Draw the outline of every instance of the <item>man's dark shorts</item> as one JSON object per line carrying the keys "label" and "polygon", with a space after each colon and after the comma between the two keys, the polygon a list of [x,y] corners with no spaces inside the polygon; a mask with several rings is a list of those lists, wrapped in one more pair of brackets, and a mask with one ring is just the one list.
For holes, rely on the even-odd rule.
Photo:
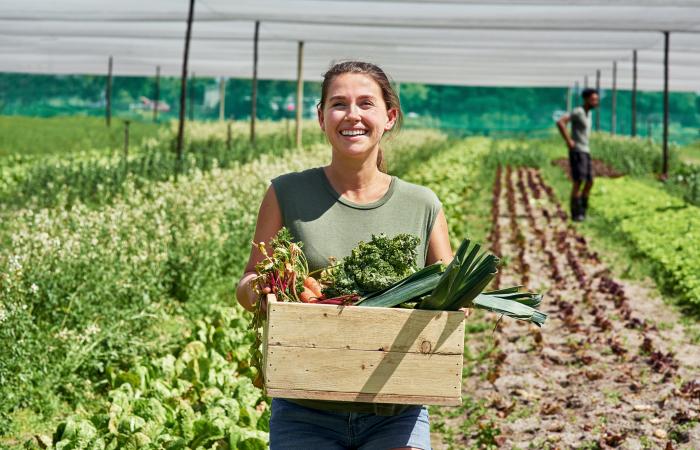
{"label": "man's dark shorts", "polygon": [[575,150],[569,151],[569,159],[572,176],[573,181],[592,181],[593,177],[592,167],[590,155],[589,153]]}

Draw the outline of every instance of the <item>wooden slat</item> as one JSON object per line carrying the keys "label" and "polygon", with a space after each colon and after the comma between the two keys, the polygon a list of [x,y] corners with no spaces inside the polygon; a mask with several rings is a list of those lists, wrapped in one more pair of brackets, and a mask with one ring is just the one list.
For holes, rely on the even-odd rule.
{"label": "wooden slat", "polygon": [[386,394],[369,394],[357,393],[335,392],[312,390],[304,390],[272,389],[268,388],[266,392],[268,396],[272,397],[296,399],[326,400],[356,402],[381,403],[403,404],[412,405],[430,405],[457,406],[461,405],[461,397],[414,396]]}
{"label": "wooden slat", "polygon": [[392,308],[346,307],[293,303],[272,302],[269,311],[270,322],[268,346],[285,346],[363,350],[376,350],[421,353],[462,355],[464,342],[463,312],[429,311]]}
{"label": "wooden slat", "polygon": [[266,389],[301,390],[408,396],[459,397],[461,393],[462,355],[450,355],[333,349],[267,346]]}

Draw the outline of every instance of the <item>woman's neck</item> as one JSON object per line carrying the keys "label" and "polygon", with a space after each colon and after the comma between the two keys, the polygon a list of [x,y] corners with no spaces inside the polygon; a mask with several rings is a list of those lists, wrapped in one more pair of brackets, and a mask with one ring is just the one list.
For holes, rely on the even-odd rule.
{"label": "woman's neck", "polygon": [[370,203],[378,200],[382,198],[389,188],[391,181],[391,177],[378,169],[376,163],[376,156],[363,160],[351,160],[338,158],[334,155],[330,165],[324,167],[324,171],[333,189],[346,199],[356,203]]}

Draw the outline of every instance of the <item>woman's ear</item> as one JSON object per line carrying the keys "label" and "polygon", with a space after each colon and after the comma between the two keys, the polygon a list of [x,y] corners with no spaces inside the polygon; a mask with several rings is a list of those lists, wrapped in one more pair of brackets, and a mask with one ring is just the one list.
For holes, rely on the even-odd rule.
{"label": "woman's ear", "polygon": [[391,108],[387,111],[388,121],[383,130],[388,131],[392,129],[396,122],[398,115],[398,109],[396,108]]}
{"label": "woman's ear", "polygon": [[324,132],[325,130],[325,125],[323,116],[323,112],[321,106],[319,106],[321,105],[317,106],[317,114],[318,120],[320,127]]}

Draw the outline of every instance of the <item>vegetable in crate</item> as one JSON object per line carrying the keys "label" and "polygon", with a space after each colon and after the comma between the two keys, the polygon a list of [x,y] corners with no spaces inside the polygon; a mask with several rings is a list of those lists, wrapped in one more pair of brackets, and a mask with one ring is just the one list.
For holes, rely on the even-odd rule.
{"label": "vegetable in crate", "polygon": [[483,309],[534,323],[540,327],[548,316],[535,309],[541,303],[542,295],[519,291],[520,286],[481,293],[497,273],[498,258],[491,254],[480,252],[481,246],[465,238],[452,261],[443,272],[439,264],[429,266],[396,283],[384,291],[367,295],[357,303],[361,306],[391,307],[415,300],[420,300],[415,308],[434,310],[456,310],[466,307]]}
{"label": "vegetable in crate", "polygon": [[269,255],[264,243],[255,244],[265,258],[255,266],[258,277],[255,281],[256,292],[261,296],[266,294],[273,293],[282,301],[301,302],[300,294],[304,291],[305,283],[308,273],[308,266],[306,258],[302,250],[302,244],[293,242],[291,234],[288,229],[283,227],[269,243],[273,253]]}
{"label": "vegetable in crate", "polygon": [[[307,297],[305,284],[308,274],[308,266],[306,258],[302,250],[302,244],[293,242],[290,231],[283,227],[269,243],[272,253],[268,253],[264,243],[254,244],[264,256],[264,259],[257,264],[255,268],[258,275],[254,282],[254,288],[260,297],[272,293],[281,301],[302,302]],[[257,387],[262,387],[262,354],[260,349],[262,344],[262,329],[266,314],[263,310],[263,302],[258,300],[251,325],[251,329],[255,332],[256,337],[251,350],[251,366],[256,368],[258,374],[254,383]]]}
{"label": "vegetable in crate", "polygon": [[421,240],[417,236],[408,234],[399,234],[392,238],[380,233],[379,235],[372,235],[370,242],[362,242],[347,256],[338,263],[325,270],[321,277],[321,282],[326,286],[322,292],[328,297],[334,297],[353,294],[365,295],[373,292],[380,291],[416,272],[417,247]]}

